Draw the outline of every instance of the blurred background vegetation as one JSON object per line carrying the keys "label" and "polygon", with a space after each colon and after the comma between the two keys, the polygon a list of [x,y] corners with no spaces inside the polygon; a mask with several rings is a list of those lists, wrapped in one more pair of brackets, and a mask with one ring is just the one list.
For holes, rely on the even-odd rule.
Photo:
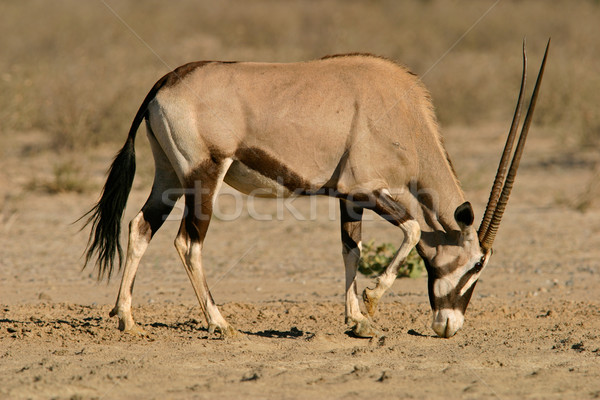
{"label": "blurred background vegetation", "polygon": [[[276,1],[272,0],[230,1],[181,0],[176,2],[119,0],[115,1],[5,1],[0,2],[0,136],[38,129],[48,135],[51,149],[62,152],[92,148],[103,142],[122,142],[135,112],[152,84],[170,69],[192,60],[252,60],[286,62],[318,58],[327,54],[347,52],[371,52],[399,61],[421,76],[431,93],[442,125],[481,125],[495,122],[509,124],[518,88],[521,65],[521,41],[526,36],[533,75],[539,63],[547,38],[552,35],[551,56],[535,122],[542,125],[570,146],[597,146],[600,142],[600,39],[600,3],[588,0],[476,1],[461,0],[363,1],[346,0]],[[465,32],[465,37],[452,47]]]}

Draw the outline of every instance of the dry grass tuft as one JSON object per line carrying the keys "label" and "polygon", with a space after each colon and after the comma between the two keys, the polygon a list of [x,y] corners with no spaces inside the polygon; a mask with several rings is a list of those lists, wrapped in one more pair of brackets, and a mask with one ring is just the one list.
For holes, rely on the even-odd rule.
{"label": "dry grass tuft", "polygon": [[596,203],[598,198],[600,195],[600,162],[595,167],[593,173],[585,187],[583,191],[577,195],[576,199],[571,202],[570,206],[576,210],[581,212],[585,212]]}
{"label": "dry grass tuft", "polygon": [[81,165],[71,160],[56,163],[53,168],[52,176],[48,178],[43,178],[35,177],[31,179],[26,188],[31,191],[40,191],[51,194],[66,193],[83,193],[88,192],[94,188],[90,183],[86,173]]}
{"label": "dry grass tuft", "polygon": [[[4,2],[0,7],[0,38],[4,56],[0,61],[0,132],[41,129],[52,135],[51,149],[57,151],[88,149],[102,142],[123,140],[134,113],[151,85],[168,69],[154,52],[172,68],[188,61],[205,59],[287,61],[305,60],[333,53],[367,51],[396,59],[420,74],[432,93],[442,125],[509,122],[519,83],[521,39],[527,36],[531,65],[537,68],[547,37],[553,36],[551,56],[535,122],[552,128],[570,141],[586,146],[600,144],[600,110],[597,106],[600,89],[598,38],[600,34],[600,6],[597,1],[501,1],[477,25],[473,25],[495,2],[445,1],[440,0],[399,2],[383,0],[369,2],[333,0],[318,2],[257,0],[252,2],[183,0],[174,5],[157,1],[144,2],[142,7],[132,0],[108,2],[115,11],[154,51],[149,50],[100,2],[83,2],[72,0],[49,2],[39,0],[27,2]],[[470,32],[445,56],[446,51],[471,27]]]}

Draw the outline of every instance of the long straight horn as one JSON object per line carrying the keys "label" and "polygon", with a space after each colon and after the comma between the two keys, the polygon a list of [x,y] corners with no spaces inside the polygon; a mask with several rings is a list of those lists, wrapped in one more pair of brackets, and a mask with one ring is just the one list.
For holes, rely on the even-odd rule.
{"label": "long straight horn", "polygon": [[511,154],[516,134],[520,121],[522,106],[526,83],[527,65],[526,44],[524,39],[523,44],[523,67],[521,83],[517,104],[507,139],[498,168],[484,215],[478,231],[479,240],[481,243],[485,235],[488,230],[502,190],[502,185],[505,181],[506,171],[508,167],[510,154]]}
{"label": "long straight horn", "polygon": [[491,249],[511,192],[517,172],[529,129],[530,127],[533,115],[539,92],[540,85],[543,77],[550,43],[550,38],[545,49],[544,56],[536,82],[525,119],[519,138],[515,152],[507,175],[506,180],[488,228],[481,241],[481,246],[485,249]]}

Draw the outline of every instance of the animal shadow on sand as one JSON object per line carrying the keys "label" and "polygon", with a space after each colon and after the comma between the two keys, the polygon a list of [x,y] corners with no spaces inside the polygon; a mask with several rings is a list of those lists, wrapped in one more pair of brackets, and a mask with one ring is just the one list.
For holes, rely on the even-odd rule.
{"label": "animal shadow on sand", "polygon": [[307,333],[295,327],[291,327],[289,331],[271,330],[265,330],[256,332],[244,331],[240,331],[245,334],[249,335],[270,338],[296,338],[304,336]]}

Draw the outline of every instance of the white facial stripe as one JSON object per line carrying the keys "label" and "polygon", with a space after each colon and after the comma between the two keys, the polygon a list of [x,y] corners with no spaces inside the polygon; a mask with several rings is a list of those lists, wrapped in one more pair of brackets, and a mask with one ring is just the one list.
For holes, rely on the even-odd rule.
{"label": "white facial stripe", "polygon": [[447,296],[458,284],[463,275],[468,271],[467,266],[459,268],[451,273],[441,278],[437,279],[434,283],[433,287],[434,291],[434,295],[439,298]]}
{"label": "white facial stripe", "polygon": [[466,283],[461,289],[459,296],[463,296],[472,286],[476,281],[478,278],[480,274],[475,274],[470,277],[470,278]]}
{"label": "white facial stripe", "polygon": [[[462,268],[458,268],[452,272],[436,280],[433,285],[434,296],[439,298],[447,296],[451,291],[455,289],[464,275],[468,273],[475,263],[479,261],[479,257],[475,257],[466,264]],[[462,296],[474,283],[479,278],[479,273],[472,276],[466,284],[462,287],[459,295]]]}

